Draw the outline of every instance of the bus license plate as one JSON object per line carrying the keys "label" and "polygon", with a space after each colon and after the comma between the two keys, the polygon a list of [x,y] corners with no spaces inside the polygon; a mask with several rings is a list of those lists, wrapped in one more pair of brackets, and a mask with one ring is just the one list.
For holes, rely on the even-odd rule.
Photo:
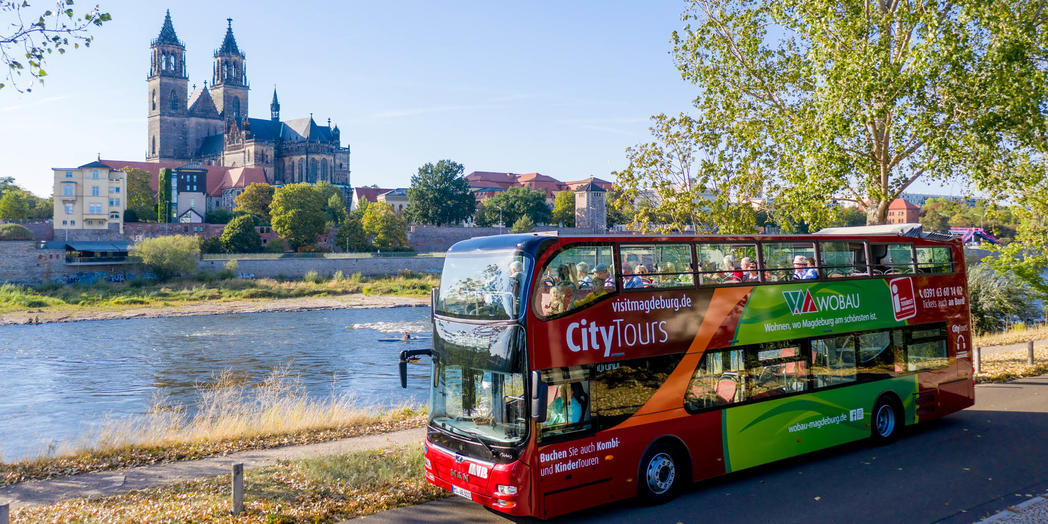
{"label": "bus license plate", "polygon": [[472,501],[472,496],[470,491],[468,489],[464,488],[454,485],[452,487],[453,493]]}

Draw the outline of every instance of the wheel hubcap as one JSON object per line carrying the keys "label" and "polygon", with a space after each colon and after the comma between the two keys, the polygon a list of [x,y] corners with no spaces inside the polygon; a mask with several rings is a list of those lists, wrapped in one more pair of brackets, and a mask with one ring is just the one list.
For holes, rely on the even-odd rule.
{"label": "wheel hubcap", "polygon": [[669,454],[663,452],[655,455],[649,462],[646,469],[646,477],[648,486],[654,494],[659,495],[665,493],[672,487],[675,477],[675,464]]}
{"label": "wheel hubcap", "polygon": [[876,428],[879,436],[883,438],[889,436],[893,433],[895,425],[895,414],[893,409],[888,405],[882,405],[878,410],[876,416]]}

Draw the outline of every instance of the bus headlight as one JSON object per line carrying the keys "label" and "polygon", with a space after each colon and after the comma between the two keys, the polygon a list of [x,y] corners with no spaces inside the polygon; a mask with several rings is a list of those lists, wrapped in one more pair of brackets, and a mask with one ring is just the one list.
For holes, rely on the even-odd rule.
{"label": "bus headlight", "polygon": [[513,495],[517,494],[517,487],[512,485],[502,485],[500,483],[497,487],[498,493],[504,495]]}
{"label": "bus headlight", "polygon": [[432,469],[431,462],[429,458],[428,457],[424,457],[424,466],[426,470]]}

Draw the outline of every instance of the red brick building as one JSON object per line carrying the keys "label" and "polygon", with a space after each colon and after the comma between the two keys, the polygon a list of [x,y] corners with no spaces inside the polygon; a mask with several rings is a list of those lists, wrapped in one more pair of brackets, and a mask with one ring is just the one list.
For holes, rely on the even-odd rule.
{"label": "red brick building", "polygon": [[897,198],[889,205],[887,219],[887,224],[900,224],[915,223],[919,222],[920,212],[920,207],[902,199]]}

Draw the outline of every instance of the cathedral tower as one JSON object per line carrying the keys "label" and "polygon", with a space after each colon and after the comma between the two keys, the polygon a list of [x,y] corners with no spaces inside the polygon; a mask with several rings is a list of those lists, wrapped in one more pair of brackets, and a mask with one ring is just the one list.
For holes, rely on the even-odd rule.
{"label": "cathedral tower", "polygon": [[277,96],[276,88],[274,87],[273,97],[271,103],[270,107],[271,111],[271,121],[278,122],[280,118],[279,115],[280,111],[280,107]]}
{"label": "cathedral tower", "polygon": [[220,48],[215,51],[211,95],[218,111],[226,121],[234,120],[239,127],[248,119],[248,94],[249,88],[246,77],[245,56],[238,48],[231,27],[232,18],[229,18],[226,34]]}
{"label": "cathedral tower", "polygon": [[188,157],[186,149],[186,119],[188,91],[185,58],[185,46],[177,37],[168,11],[159,35],[151,44],[151,63],[148,81],[148,127],[147,160],[154,161],[182,160]]}

